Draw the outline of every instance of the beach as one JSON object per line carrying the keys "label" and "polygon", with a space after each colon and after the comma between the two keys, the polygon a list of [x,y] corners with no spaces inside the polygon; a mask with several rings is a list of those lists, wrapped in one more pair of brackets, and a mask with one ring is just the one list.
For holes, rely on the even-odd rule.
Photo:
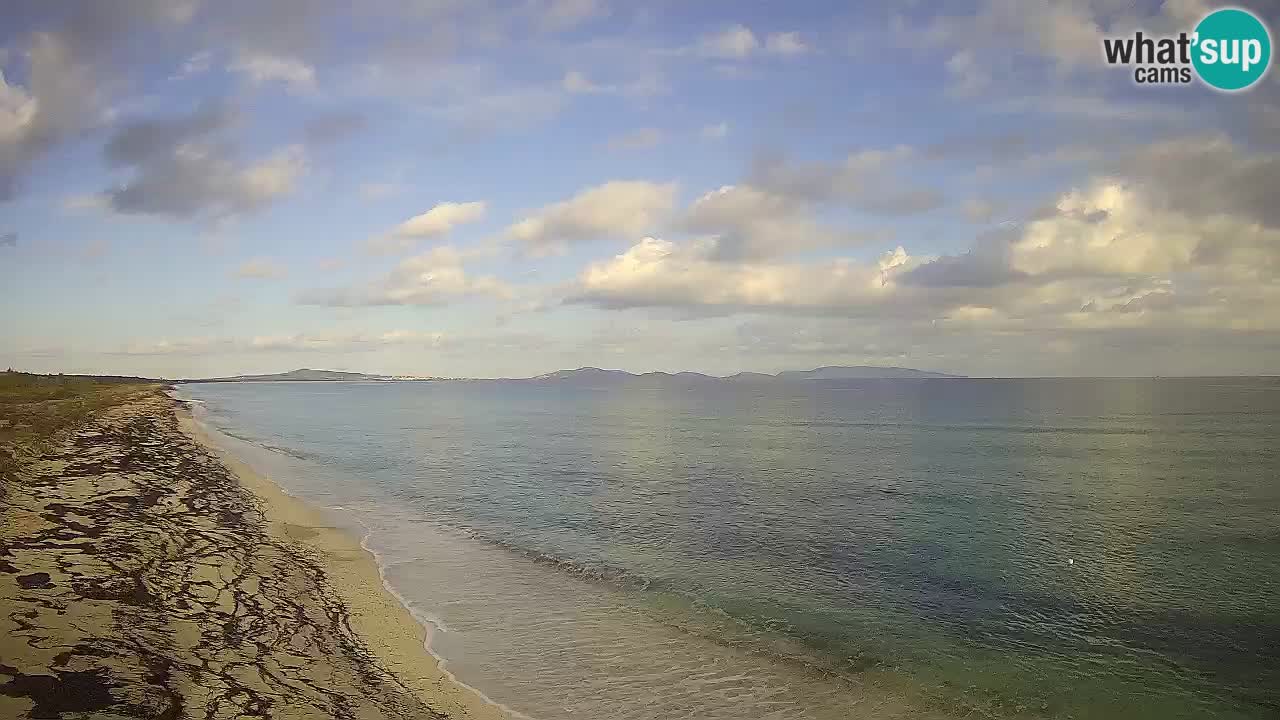
{"label": "beach", "polygon": [[[23,442],[5,467],[0,558],[0,717],[223,718],[500,718],[504,712],[450,678],[425,646],[426,631],[384,587],[377,564],[355,536],[329,525],[321,513],[204,443],[201,429],[162,386],[115,386],[108,391],[91,385],[61,393],[54,402],[89,408],[64,426],[23,423],[16,409],[4,425],[30,431],[8,443]],[[40,399],[34,401],[20,406],[40,416]],[[77,393],[93,393],[89,404]]]}

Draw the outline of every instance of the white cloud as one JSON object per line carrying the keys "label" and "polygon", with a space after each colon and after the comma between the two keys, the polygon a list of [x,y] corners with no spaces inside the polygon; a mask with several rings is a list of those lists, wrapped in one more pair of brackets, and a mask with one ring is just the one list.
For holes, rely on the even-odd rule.
{"label": "white cloud", "polygon": [[201,356],[215,354],[274,352],[326,352],[343,353],[372,351],[391,346],[411,345],[436,348],[448,340],[443,332],[428,332],[402,329],[378,333],[300,333],[284,335],[262,335],[243,337],[217,337],[211,336],[132,342],[119,349],[116,354],[133,355],[184,355]]}
{"label": "white cloud", "polygon": [[278,150],[257,163],[245,168],[239,175],[240,192],[244,195],[247,203],[254,206],[264,204],[292,192],[298,180],[306,170],[307,160],[305,149],[299,145],[291,145]]}
{"label": "white cloud", "polygon": [[565,91],[574,94],[591,94],[605,92],[607,88],[597,85],[589,80],[581,71],[572,70],[565,73],[562,82],[562,86]]}
{"label": "white cloud", "polygon": [[10,83],[0,72],[0,203],[9,200],[16,194],[20,178],[26,175],[33,163],[53,146],[77,132],[93,125],[100,105],[100,87],[96,80],[94,65],[79,54],[80,49],[71,45],[71,39],[61,34],[42,32],[33,34],[26,54],[28,78],[26,87]]}
{"label": "white cloud", "polygon": [[764,46],[765,51],[773,54],[787,56],[803,54],[810,50],[809,46],[803,42],[798,32],[784,32],[780,33],[773,33],[767,36]]}
{"label": "white cloud", "polygon": [[757,310],[846,313],[879,305],[893,297],[894,278],[916,263],[901,247],[883,255],[875,265],[844,259],[812,263],[780,264],[715,262],[697,245],[681,247],[669,241],[647,237],[616,258],[590,264],[580,276],[577,289],[569,298],[571,302],[591,303],[608,309],[649,306],[718,308],[724,311]]}
{"label": "white cloud", "polygon": [[567,244],[595,239],[638,236],[659,226],[674,207],[676,183],[661,184],[644,181],[611,181],[602,185],[583,190],[568,200],[543,207],[505,230],[505,236],[521,243],[531,252],[544,253],[563,249]]}
{"label": "white cloud", "polygon": [[971,222],[982,224],[992,221],[997,213],[1001,211],[1002,205],[990,200],[976,198],[968,201],[961,208],[963,216]]}
{"label": "white cloud", "polygon": [[746,185],[721,187],[698,198],[687,210],[680,226],[691,232],[707,236],[710,258],[720,260],[752,260],[793,254],[820,247],[858,242],[867,238],[851,232],[836,230],[818,223],[812,217],[812,208],[803,202]]}
{"label": "white cloud", "polygon": [[169,79],[176,81],[183,80],[195,76],[200,75],[208,71],[212,60],[212,53],[206,50],[198,52],[190,56],[183,64]]}
{"label": "white cloud", "polygon": [[603,84],[594,82],[583,72],[576,70],[568,70],[562,78],[561,87],[564,91],[572,95],[612,95],[636,98],[642,98],[663,93],[666,89],[660,77],[654,74],[646,74],[623,84],[609,83]]}
{"label": "white cloud", "polygon": [[435,205],[428,210],[403,222],[386,234],[369,240],[367,244],[370,249],[376,252],[392,252],[408,250],[422,239],[441,237],[448,234],[457,226],[478,221],[483,218],[486,211],[486,204],[480,200],[471,202],[442,202]]}
{"label": "white cloud", "polygon": [[561,31],[574,28],[590,20],[607,14],[608,10],[600,0],[548,0],[540,11],[540,20],[544,29],[551,31]]}
{"label": "white cloud", "polygon": [[394,232],[397,236],[421,238],[434,237],[448,233],[456,226],[481,220],[487,208],[484,202],[475,201],[462,203],[450,202],[439,203],[423,213],[411,218],[395,228]]}
{"label": "white cloud", "polygon": [[268,258],[259,257],[248,260],[241,264],[234,273],[236,277],[244,279],[278,279],[284,277],[287,273],[287,268]]}
{"label": "white cloud", "polygon": [[654,148],[664,140],[664,134],[660,129],[648,127],[650,128],[642,128],[613,137],[608,142],[608,149],[615,151],[622,151]]}
{"label": "white cloud", "polygon": [[362,198],[373,200],[396,196],[404,191],[404,187],[401,183],[395,182],[366,182],[359,185],[358,192]]}
{"label": "white cloud", "polygon": [[758,49],[760,45],[756,35],[748,28],[740,24],[735,24],[717,32],[705,35],[697,40],[697,52],[706,57],[725,59],[744,59]]}
{"label": "white cloud", "polygon": [[491,275],[473,275],[464,270],[464,262],[470,255],[450,246],[439,246],[418,255],[404,259],[387,275],[371,283],[350,287],[311,290],[301,293],[297,299],[301,304],[337,306],[436,305],[467,297],[491,297],[503,299],[511,298],[514,293],[510,286]]}
{"label": "white cloud", "polygon": [[203,215],[227,216],[256,211],[292,193],[308,166],[308,156],[301,144],[282,147],[255,162],[241,165],[237,162],[235,149],[222,137],[238,118],[233,107],[215,104],[208,104],[186,115],[154,120],[139,120],[119,128],[106,145],[105,154],[109,165],[132,169],[132,176],[122,184],[107,190],[103,195],[110,208],[116,212],[191,217]]}
{"label": "white cloud", "polygon": [[957,52],[950,57],[945,66],[949,76],[949,83],[948,90],[949,94],[960,97],[970,97],[986,89],[991,80],[986,68],[977,60],[971,50],[965,49]]}
{"label": "white cloud", "polygon": [[763,157],[758,159],[750,176],[750,183],[765,190],[815,203],[842,204],[867,213],[889,215],[908,215],[926,212],[940,206],[943,201],[940,193],[932,188],[916,184],[903,177],[916,155],[915,149],[907,146],[897,146],[892,148],[863,150],[851,153],[838,163],[808,162],[794,162],[782,157]]}
{"label": "white cloud", "polygon": [[246,75],[256,85],[265,85],[278,82],[286,86],[290,91],[302,93],[314,91],[316,86],[316,73],[312,66],[296,58],[257,52],[241,52],[227,69]]}
{"label": "white cloud", "polygon": [[713,140],[721,140],[728,136],[729,130],[729,126],[727,122],[721,122],[719,123],[706,125],[701,130],[701,135],[704,139]]}

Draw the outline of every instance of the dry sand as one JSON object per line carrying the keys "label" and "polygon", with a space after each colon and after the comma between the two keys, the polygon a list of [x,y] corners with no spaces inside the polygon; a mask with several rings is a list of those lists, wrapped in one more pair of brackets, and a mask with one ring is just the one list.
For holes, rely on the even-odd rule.
{"label": "dry sand", "polygon": [[384,589],[376,562],[354,537],[327,524],[319,511],[290,496],[231,457],[219,457],[190,416],[180,417],[174,402],[158,388],[148,388],[96,416],[48,452],[23,464],[15,481],[6,484],[0,538],[0,717],[187,718],[502,718],[502,711],[451,680],[424,646],[426,630]]}

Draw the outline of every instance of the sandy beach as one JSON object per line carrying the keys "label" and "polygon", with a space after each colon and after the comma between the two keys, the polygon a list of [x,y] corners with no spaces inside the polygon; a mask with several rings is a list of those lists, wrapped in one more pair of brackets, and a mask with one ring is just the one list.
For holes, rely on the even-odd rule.
{"label": "sandy beach", "polygon": [[0,717],[185,718],[500,718],[503,712],[451,680],[425,646],[425,629],[384,589],[376,562],[355,537],[326,524],[322,514],[208,445],[199,427],[160,386],[121,387],[78,423],[27,447],[5,471],[0,539]]}

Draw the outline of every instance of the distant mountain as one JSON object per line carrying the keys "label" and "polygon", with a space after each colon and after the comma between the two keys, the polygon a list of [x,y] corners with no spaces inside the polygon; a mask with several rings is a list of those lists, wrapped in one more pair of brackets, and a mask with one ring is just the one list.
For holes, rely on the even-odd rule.
{"label": "distant mountain", "polygon": [[828,366],[811,370],[793,371],[784,371],[774,375],[752,372],[743,372],[727,377],[718,377],[692,372],[669,373],[663,372],[649,372],[638,375],[620,370],[609,370],[592,367],[585,367],[572,370],[562,370],[516,381],[535,382],[558,382],[593,386],[619,384],[638,385],[682,385],[715,382],[758,383],[858,379],[898,379],[953,378],[962,376],[897,367],[851,366]]}
{"label": "distant mountain", "polygon": [[783,380],[822,380],[845,379],[891,379],[914,378],[952,378],[961,376],[897,367],[859,366],[827,366],[805,371],[784,371],[777,374],[777,378]]}
{"label": "distant mountain", "polygon": [[256,375],[245,375],[226,377],[185,380],[181,382],[252,382],[297,381],[322,382],[389,380],[389,376],[371,375],[362,373],[309,369],[299,369],[281,373]]}
{"label": "distant mountain", "polygon": [[[552,372],[528,378],[492,380],[456,378],[480,382],[517,382],[562,383],[587,386],[627,385],[645,387],[682,386],[722,382],[745,383],[764,383],[827,380],[871,379],[938,378],[963,377],[940,373],[895,367],[853,366],[849,367],[829,366],[803,371],[784,371],[774,375],[752,372],[743,372],[727,377],[718,377],[695,372],[670,373],[658,371],[636,374],[624,371],[587,367]],[[422,380],[446,381],[444,378],[374,375],[361,373],[310,369],[299,369],[282,373],[179,380],[173,382],[256,382],[295,381],[316,382]]]}
{"label": "distant mountain", "polygon": [[560,370],[526,379],[536,381],[570,381],[574,382],[620,380],[637,376],[621,370],[609,370],[593,367],[582,367],[574,370]]}

